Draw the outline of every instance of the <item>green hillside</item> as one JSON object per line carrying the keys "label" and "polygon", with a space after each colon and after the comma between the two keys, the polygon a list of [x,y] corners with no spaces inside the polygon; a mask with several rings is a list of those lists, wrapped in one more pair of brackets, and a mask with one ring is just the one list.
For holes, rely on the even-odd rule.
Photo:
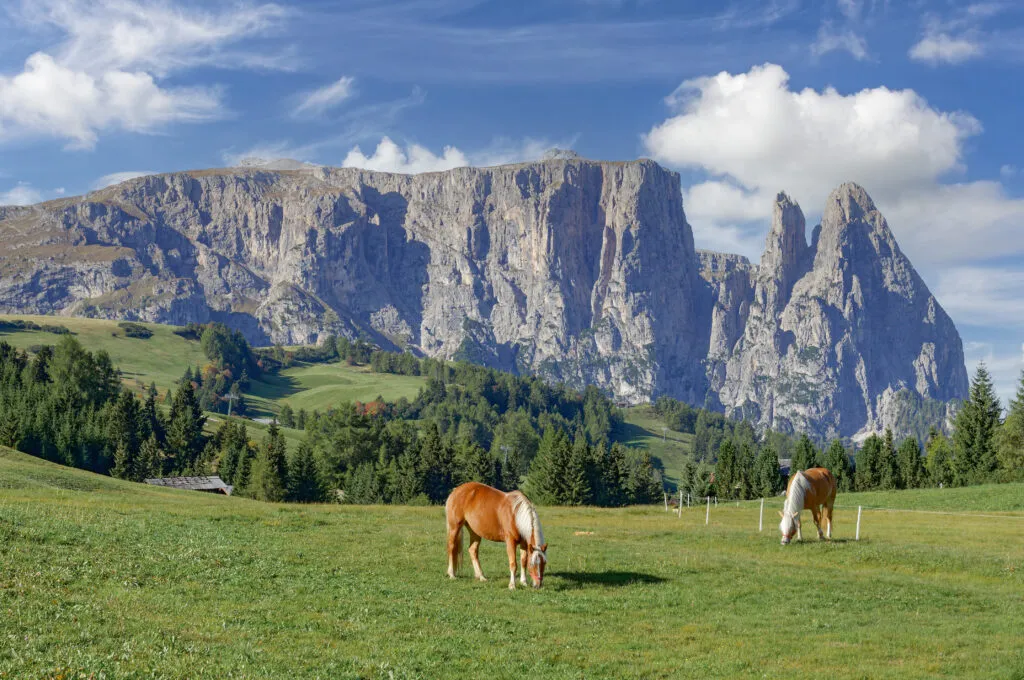
{"label": "green hillside", "polygon": [[[1024,512],[1001,519],[922,513],[865,512],[862,542],[851,542],[856,510],[836,511],[836,542],[780,546],[772,523],[759,535],[756,505],[718,506],[706,528],[703,508],[684,511],[682,519],[657,507],[613,510],[541,508],[551,561],[544,589],[507,591],[504,548],[488,542],[480,550],[488,583],[445,579],[443,509],[436,507],[284,506],[134,484],[69,469],[2,449],[0,463],[0,677],[318,678],[580,678],[760,677],[773,678],[1020,678],[1024,671],[1019,642],[1024,619]],[[883,505],[944,506],[948,491],[874,494]],[[1022,485],[977,488],[977,510],[1001,510],[1009,504],[993,492],[1023,495]]]}

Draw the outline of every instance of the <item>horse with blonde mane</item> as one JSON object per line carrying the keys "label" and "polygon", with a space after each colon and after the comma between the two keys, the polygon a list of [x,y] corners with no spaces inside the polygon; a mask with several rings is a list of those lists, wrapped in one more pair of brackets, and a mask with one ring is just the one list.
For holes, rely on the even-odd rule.
{"label": "horse with blonde mane", "polygon": [[525,587],[528,570],[535,589],[541,587],[547,559],[546,554],[547,547],[536,511],[532,503],[519,491],[505,492],[477,482],[470,482],[453,489],[445,504],[448,533],[448,577],[454,579],[461,560],[462,548],[462,527],[466,526],[470,537],[469,551],[476,579],[486,581],[479,563],[478,552],[481,539],[506,543],[510,572],[509,590],[515,590],[516,558],[516,547],[521,551],[520,581]]}
{"label": "horse with blonde mane", "polygon": [[[802,540],[799,514],[804,509],[810,509],[821,540],[826,537],[831,541],[833,509],[837,490],[836,480],[829,469],[819,467],[797,472],[791,476],[787,488],[785,505],[781,515],[780,530],[782,535],[781,544],[787,545],[795,533],[797,540]],[[827,524],[826,535],[822,533],[821,522],[823,513]]]}

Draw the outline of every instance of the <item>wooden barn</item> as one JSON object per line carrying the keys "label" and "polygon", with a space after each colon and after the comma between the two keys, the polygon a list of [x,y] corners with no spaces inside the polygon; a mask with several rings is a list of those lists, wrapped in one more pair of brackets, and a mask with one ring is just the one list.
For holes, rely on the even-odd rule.
{"label": "wooden barn", "polygon": [[148,484],[165,487],[231,495],[233,486],[227,484],[218,476],[187,476],[185,477],[151,478],[143,480]]}

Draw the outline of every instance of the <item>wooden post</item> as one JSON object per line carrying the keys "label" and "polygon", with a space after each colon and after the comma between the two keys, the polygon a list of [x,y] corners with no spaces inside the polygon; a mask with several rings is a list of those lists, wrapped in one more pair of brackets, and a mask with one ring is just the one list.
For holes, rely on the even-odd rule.
{"label": "wooden post", "polygon": [[856,528],[856,533],[855,540],[859,541],[860,529],[861,522],[862,506],[858,506],[858,512]]}
{"label": "wooden post", "polygon": [[709,495],[707,499],[706,521],[706,527],[709,523],[710,510],[711,504],[711,500]]}
{"label": "wooden post", "polygon": [[764,505],[765,499],[762,497],[760,507],[759,528],[759,532],[763,532],[763,519]]}
{"label": "wooden post", "polygon": [[679,509],[680,517],[682,517],[683,498],[683,494],[682,490],[680,490],[679,495]]}
{"label": "wooden post", "polygon": [[664,500],[664,508],[666,512],[668,511],[667,494],[667,492],[663,492]]}

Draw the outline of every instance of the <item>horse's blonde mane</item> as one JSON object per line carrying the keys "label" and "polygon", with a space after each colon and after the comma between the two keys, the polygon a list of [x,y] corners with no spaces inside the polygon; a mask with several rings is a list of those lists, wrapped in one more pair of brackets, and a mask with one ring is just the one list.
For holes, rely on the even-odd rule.
{"label": "horse's blonde mane", "polygon": [[784,512],[788,514],[797,514],[803,509],[805,497],[810,488],[810,483],[802,471],[797,471],[794,475],[789,486],[784,507]]}
{"label": "horse's blonde mane", "polygon": [[541,526],[534,506],[519,490],[510,493],[517,530],[521,537],[526,537],[529,544],[539,551],[545,543]]}

